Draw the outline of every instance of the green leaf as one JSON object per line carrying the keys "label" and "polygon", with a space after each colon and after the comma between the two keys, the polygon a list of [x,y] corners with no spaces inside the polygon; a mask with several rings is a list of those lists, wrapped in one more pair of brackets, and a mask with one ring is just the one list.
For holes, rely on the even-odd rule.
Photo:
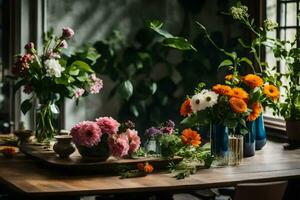
{"label": "green leaf", "polygon": [[196,21],[196,23],[200,28],[202,30],[206,31],[206,30],[205,26],[200,23]]}
{"label": "green leaf", "polygon": [[75,67],[85,72],[93,73],[94,72],[88,64],[82,61],[76,61],[72,63],[71,66],[71,67]]}
{"label": "green leaf", "polygon": [[50,109],[52,113],[57,114],[59,114],[59,109],[57,105],[53,103],[53,104],[50,105]]}
{"label": "green leaf", "polygon": [[248,65],[253,66],[253,64],[251,60],[245,57],[242,57],[240,61],[241,62],[246,62]]}
{"label": "green leaf", "polygon": [[78,75],[80,71],[77,67],[73,66],[69,69],[69,74],[73,76],[77,76]]}
{"label": "green leaf", "polygon": [[229,129],[233,129],[237,127],[238,123],[238,122],[232,119],[225,119],[224,122],[224,126],[228,127]]}
{"label": "green leaf", "polygon": [[177,49],[182,50],[191,50],[191,49],[195,51],[198,51],[192,46],[193,45],[189,43],[187,39],[180,37],[174,37],[172,38],[167,38],[163,40],[162,44],[165,46],[166,46]]}
{"label": "green leaf", "polygon": [[120,86],[119,89],[119,93],[121,96],[123,98],[128,101],[132,95],[133,93],[133,86],[130,80],[126,80],[128,81],[124,81]]}
{"label": "green leaf", "polygon": [[131,113],[136,117],[140,116],[139,115],[139,113],[137,107],[135,105],[131,105],[130,108]]}
{"label": "green leaf", "polygon": [[151,91],[152,96],[156,91],[157,89],[157,83],[153,82],[149,87],[149,88]]}
{"label": "green leaf", "polygon": [[223,61],[219,64],[218,68],[220,68],[224,66],[232,66],[233,64],[233,62],[231,60],[227,59]]}
{"label": "green leaf", "polygon": [[157,20],[155,20],[150,22],[149,22],[147,26],[154,31],[160,35],[166,38],[170,38],[174,37],[174,36],[165,30],[161,29],[161,28],[163,25],[163,23]]}
{"label": "green leaf", "polygon": [[249,132],[247,129],[240,129],[240,134],[245,135]]}
{"label": "green leaf", "polygon": [[26,84],[28,82],[24,79],[23,79],[19,81],[13,86],[13,91],[15,92],[20,89],[20,87]]}
{"label": "green leaf", "polygon": [[21,105],[21,110],[24,115],[32,108],[32,104],[30,100],[31,99],[26,99],[28,100],[24,100]]}

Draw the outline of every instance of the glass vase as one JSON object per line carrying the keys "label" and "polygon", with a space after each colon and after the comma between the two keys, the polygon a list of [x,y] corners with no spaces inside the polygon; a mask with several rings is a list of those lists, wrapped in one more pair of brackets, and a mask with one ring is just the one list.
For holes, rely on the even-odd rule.
{"label": "glass vase", "polygon": [[210,137],[211,149],[211,153],[215,158],[215,162],[212,164],[220,166],[224,165],[228,165],[228,152],[229,154],[228,147],[228,128],[220,124],[211,124],[210,127]]}
{"label": "glass vase", "polygon": [[158,140],[159,139],[154,138],[150,138],[146,141],[145,145],[145,149],[148,155],[149,154],[160,154],[160,146]]}
{"label": "glass vase", "polygon": [[255,149],[256,131],[256,122],[254,121],[249,121],[251,122],[247,122],[248,133],[244,136],[244,157],[251,157],[255,155]]}
{"label": "glass vase", "polygon": [[233,134],[229,135],[229,165],[238,165],[242,162],[243,156],[243,144],[244,144],[243,140],[243,136],[242,135],[238,135]]}
{"label": "glass vase", "polygon": [[57,113],[53,113],[53,108],[50,107],[54,105],[49,102],[45,102],[47,103],[41,103],[37,105],[35,115],[36,113],[36,137],[38,142],[41,143],[49,143],[50,140],[53,139],[54,136],[57,131],[55,127],[55,116],[59,114]]}
{"label": "glass vase", "polygon": [[256,139],[255,146],[256,150],[261,150],[265,145],[267,141],[265,128],[264,123],[264,119],[262,113],[256,120]]}

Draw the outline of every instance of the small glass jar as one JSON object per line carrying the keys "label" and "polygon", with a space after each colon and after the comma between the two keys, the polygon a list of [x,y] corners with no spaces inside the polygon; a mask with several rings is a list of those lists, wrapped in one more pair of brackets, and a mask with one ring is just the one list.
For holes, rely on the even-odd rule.
{"label": "small glass jar", "polygon": [[229,135],[229,165],[233,166],[234,165],[238,165],[242,162],[243,156],[243,136],[241,135],[236,135],[232,134],[234,135]]}

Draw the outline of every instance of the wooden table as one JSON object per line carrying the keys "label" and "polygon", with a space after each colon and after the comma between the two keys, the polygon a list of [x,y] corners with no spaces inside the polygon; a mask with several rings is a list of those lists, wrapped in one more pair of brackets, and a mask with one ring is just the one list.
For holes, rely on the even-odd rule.
{"label": "wooden table", "polygon": [[282,144],[269,141],[264,149],[257,152],[255,157],[246,158],[240,166],[217,168],[203,169],[196,174],[181,180],[177,180],[167,173],[155,173],[146,177],[127,179],[120,179],[116,176],[94,175],[81,175],[73,176],[43,167],[34,162],[29,158],[23,155],[20,155],[11,160],[0,158],[0,182],[4,184],[14,191],[34,197],[61,195],[88,195],[120,193],[139,192],[176,191],[229,186],[233,186],[238,183],[247,182],[258,182],[286,180],[300,177],[300,150],[287,151],[283,150]]}

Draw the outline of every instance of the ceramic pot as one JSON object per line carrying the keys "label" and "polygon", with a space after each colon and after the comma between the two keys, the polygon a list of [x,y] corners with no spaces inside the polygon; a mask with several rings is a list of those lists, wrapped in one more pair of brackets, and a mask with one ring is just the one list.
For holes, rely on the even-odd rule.
{"label": "ceramic pot", "polygon": [[244,157],[251,157],[255,155],[255,149],[256,131],[256,122],[254,121],[250,121],[252,122],[247,122],[248,131],[249,131],[244,137]]}
{"label": "ceramic pot", "polygon": [[265,128],[264,123],[263,115],[262,114],[256,119],[255,124],[256,122],[256,134],[255,149],[257,150],[261,150],[266,144],[267,140]]}
{"label": "ceramic pot", "polygon": [[300,120],[290,120],[286,119],[286,130],[288,138],[288,141],[290,145],[296,146],[300,146]]}
{"label": "ceramic pot", "polygon": [[76,149],[73,143],[72,142],[72,136],[66,135],[57,135],[59,136],[55,136],[55,139],[58,141],[54,144],[53,148],[54,152],[58,154],[60,158],[68,158],[71,154],[75,152]]}
{"label": "ceramic pot", "polygon": [[79,145],[76,145],[77,148],[79,152],[83,159],[93,161],[104,161],[108,159],[110,155],[109,147],[108,145],[107,138],[106,134],[104,134],[101,139],[101,140],[97,145],[90,147],[83,146]]}

